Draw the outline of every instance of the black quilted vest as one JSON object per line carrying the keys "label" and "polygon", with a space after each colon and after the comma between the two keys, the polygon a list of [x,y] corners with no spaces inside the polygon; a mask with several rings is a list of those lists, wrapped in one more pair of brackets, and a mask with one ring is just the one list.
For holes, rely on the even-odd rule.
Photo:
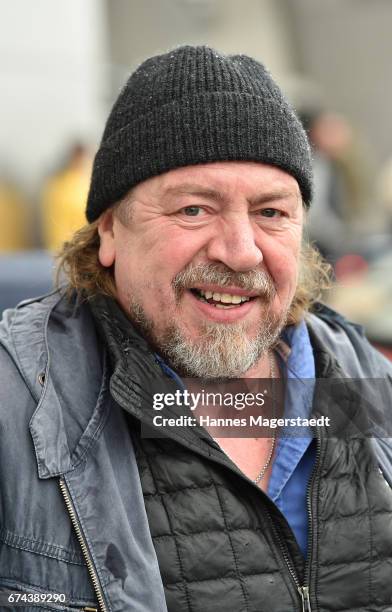
{"label": "black quilted vest", "polygon": [[[122,314],[116,311],[116,317],[96,308],[95,315],[98,319],[113,360],[114,372],[111,382],[111,391],[116,400],[129,414],[130,430],[134,443],[149,524],[159,564],[169,612],[365,612],[392,611],[392,490],[379,470],[370,439],[364,436],[325,438],[320,431],[317,440],[317,462],[308,490],[309,510],[309,534],[308,559],[304,562],[293,534],[284,517],[264,493],[242,474],[217,446],[192,428],[181,435],[168,428],[165,437],[155,439],[142,437],[139,424],[151,424],[154,412],[146,400],[153,376],[160,375],[162,392],[163,377],[146,343],[128,324]],[[318,377],[326,379],[342,376],[339,367],[332,356],[312,337]],[[313,407],[320,413],[325,412],[331,399],[316,389]],[[344,400],[349,407],[358,399],[347,394]]]}

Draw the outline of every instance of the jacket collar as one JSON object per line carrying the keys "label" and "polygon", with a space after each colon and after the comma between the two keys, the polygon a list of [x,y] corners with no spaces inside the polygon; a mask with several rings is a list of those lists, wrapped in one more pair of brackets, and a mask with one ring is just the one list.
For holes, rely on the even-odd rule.
{"label": "jacket collar", "polygon": [[[29,427],[33,441],[40,478],[47,478],[66,473],[77,466],[97,439],[108,410],[108,372],[106,352],[99,348],[93,320],[86,305],[80,304],[74,299],[70,301],[59,291],[37,300],[24,302],[19,305],[9,320],[7,339],[3,341],[16,362],[23,378],[37,404],[36,408],[30,419]],[[85,359],[89,354],[90,363]]]}
{"label": "jacket collar", "polygon": [[[142,434],[158,437],[166,435],[184,445],[192,447],[195,451],[210,452],[210,447],[205,442],[207,436],[204,428],[196,425],[191,427],[165,426],[163,435],[161,428],[157,429],[152,421],[157,414],[153,407],[153,394],[158,393],[175,393],[178,389],[182,390],[179,379],[172,378],[160,365],[162,360],[154,353],[152,348],[145,339],[130,322],[116,302],[104,296],[100,296],[91,302],[91,308],[102,338],[108,347],[113,371],[110,381],[110,393],[117,403],[128,413],[140,421],[142,425]],[[183,407],[175,405],[166,407],[159,412],[163,418],[174,419],[183,415]]]}

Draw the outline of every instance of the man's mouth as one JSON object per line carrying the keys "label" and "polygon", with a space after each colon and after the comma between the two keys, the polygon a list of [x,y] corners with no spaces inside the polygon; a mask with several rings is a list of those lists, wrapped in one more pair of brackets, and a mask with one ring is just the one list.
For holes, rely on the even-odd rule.
{"label": "man's mouth", "polygon": [[227,292],[220,292],[195,288],[191,288],[190,291],[198,300],[209,304],[219,309],[228,309],[237,308],[250,301],[256,298],[257,296],[242,295],[234,294]]}

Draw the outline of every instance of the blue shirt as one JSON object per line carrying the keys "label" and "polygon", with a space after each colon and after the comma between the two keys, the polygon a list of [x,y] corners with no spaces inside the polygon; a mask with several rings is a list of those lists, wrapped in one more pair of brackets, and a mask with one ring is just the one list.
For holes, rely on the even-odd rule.
{"label": "blue shirt", "polygon": [[[276,451],[267,493],[284,515],[295,535],[302,552],[305,558],[307,551],[308,529],[307,493],[309,480],[314,466],[316,450],[311,432],[302,427],[296,431],[291,427],[286,436],[284,430],[278,438]],[[306,324],[302,322],[298,326],[287,328],[283,335],[283,340],[289,345],[291,350],[285,365],[288,381],[285,402],[285,417],[298,416],[308,418],[311,412],[315,382],[315,366],[313,352]]]}

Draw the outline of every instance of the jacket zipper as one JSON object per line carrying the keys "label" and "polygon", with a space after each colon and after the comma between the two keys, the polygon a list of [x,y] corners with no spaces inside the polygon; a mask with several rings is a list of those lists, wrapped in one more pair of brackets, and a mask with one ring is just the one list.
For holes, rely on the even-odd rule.
{"label": "jacket zipper", "polygon": [[301,586],[298,576],[290,557],[286,546],[281,537],[279,532],[274,523],[269,511],[267,511],[275,538],[277,541],[283,557],[292,579],[301,598],[302,612],[312,612],[310,603],[309,586]]}
{"label": "jacket zipper", "polygon": [[314,468],[308,484],[306,497],[309,522],[308,529],[308,552],[305,564],[305,569],[304,574],[306,583],[309,584],[310,582],[310,578],[311,558],[313,547],[313,536],[312,523],[313,515],[312,511],[311,494],[312,488],[314,484],[316,477],[317,469],[320,461],[321,449],[321,439],[320,430],[317,428],[315,428],[316,436],[316,455]]}
{"label": "jacket zipper", "polygon": [[68,512],[78,540],[80,545],[93,586],[98,602],[98,609],[96,608],[87,607],[83,608],[84,612],[107,612],[107,608],[104,599],[103,593],[100,584],[98,575],[95,569],[94,564],[92,559],[75,511],[71,497],[64,479],[62,477],[59,482],[61,492],[63,496],[65,503]]}
{"label": "jacket zipper", "polygon": [[302,608],[302,612],[312,612],[310,600],[310,589],[309,585],[310,581],[311,554],[313,541],[312,520],[311,491],[314,481],[320,457],[320,438],[319,431],[317,428],[317,450],[314,468],[308,484],[306,498],[309,522],[308,527],[308,553],[305,564],[305,584],[301,586],[298,576],[289,554],[287,547],[283,541],[269,511],[268,514],[273,531],[280,548],[284,560],[301,599]]}

